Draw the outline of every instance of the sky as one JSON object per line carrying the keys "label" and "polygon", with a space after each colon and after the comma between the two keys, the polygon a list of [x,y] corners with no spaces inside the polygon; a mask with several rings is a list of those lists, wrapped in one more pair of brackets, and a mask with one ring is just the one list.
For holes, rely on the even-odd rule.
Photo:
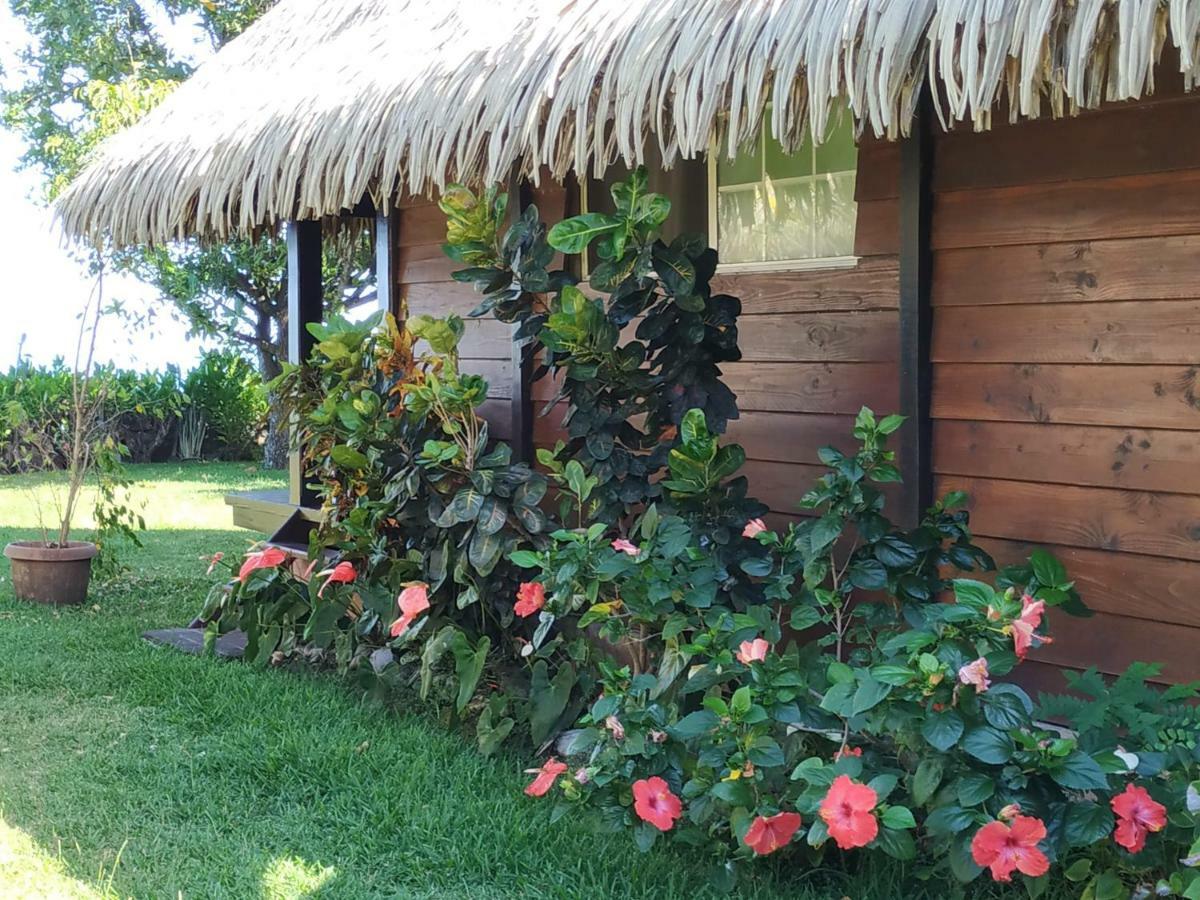
{"label": "sky", "polygon": [[[0,281],[0,305],[4,326],[0,331],[0,371],[16,363],[18,350],[36,364],[48,364],[57,356],[73,359],[79,316],[95,286],[92,278],[66,247],[51,210],[42,202],[40,173],[32,170],[17,171],[24,148],[18,136],[0,127]],[[157,369],[173,363],[185,369],[194,365],[204,347],[199,341],[187,339],[187,326],[172,315],[169,302],[161,300],[153,289],[129,277],[106,276],[104,283],[105,300],[120,300],[130,312],[154,317],[151,325],[133,332],[111,317],[102,324],[97,343],[97,361],[135,369]],[[173,49],[197,61],[206,52],[196,24],[185,21],[172,23],[148,2],[144,7]],[[5,2],[0,2],[0,67],[9,72],[17,65],[16,52],[30,41]]]}

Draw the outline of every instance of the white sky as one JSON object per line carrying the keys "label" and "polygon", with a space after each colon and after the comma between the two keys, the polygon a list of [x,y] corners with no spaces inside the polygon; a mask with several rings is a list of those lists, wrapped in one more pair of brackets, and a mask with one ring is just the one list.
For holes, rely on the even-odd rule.
{"label": "white sky", "polygon": [[[50,210],[41,201],[40,175],[34,170],[16,171],[24,148],[18,136],[0,128],[0,322],[0,370],[14,364],[23,337],[23,353],[37,363],[49,363],[56,356],[72,357],[78,326],[76,318],[93,289],[92,279],[64,247]],[[171,363],[190,369],[204,347],[197,341],[186,339],[187,327],[173,316],[170,302],[159,299],[156,291],[131,278],[105,277],[105,298],[122,301],[130,311],[153,314],[153,324],[129,334],[117,319],[102,323],[96,359],[136,369],[160,368]],[[194,22],[171,23],[148,3],[144,6],[170,46],[196,60],[208,52]],[[28,35],[13,17],[7,3],[0,3],[0,67],[11,72],[16,66],[16,51],[29,43]]]}

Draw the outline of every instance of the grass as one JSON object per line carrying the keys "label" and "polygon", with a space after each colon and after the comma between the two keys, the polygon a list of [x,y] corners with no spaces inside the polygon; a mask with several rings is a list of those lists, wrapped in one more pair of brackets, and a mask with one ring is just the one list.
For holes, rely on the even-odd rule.
{"label": "grass", "polygon": [[[597,835],[578,817],[549,825],[546,807],[522,796],[522,763],[514,757],[482,759],[468,743],[419,711],[390,713],[365,705],[333,678],[263,670],[152,647],[138,638],[142,629],[187,624],[211,584],[198,557],[219,550],[236,555],[254,535],[233,529],[221,496],[227,491],[283,486],[282,477],[237,464],[134,466],[138,495],[147,501],[145,548],[127,553],[130,574],[95,589],[87,607],[57,611],[14,601],[5,563],[0,570],[0,896],[7,898],[80,897],[197,898],[674,898],[707,896],[707,861],[674,847],[638,855],[628,835]],[[902,887],[895,866],[849,876],[766,862],[739,885],[739,896],[751,898],[944,898],[948,887]],[[0,480],[0,541],[31,537],[37,521],[30,494],[47,490],[44,478],[8,477]]]}

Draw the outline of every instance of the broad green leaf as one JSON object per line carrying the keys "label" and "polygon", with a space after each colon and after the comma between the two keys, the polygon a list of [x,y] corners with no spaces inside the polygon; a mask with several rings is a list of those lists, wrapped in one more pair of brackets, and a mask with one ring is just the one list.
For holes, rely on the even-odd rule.
{"label": "broad green leaf", "polygon": [[1010,759],[1015,749],[1012,738],[1005,732],[986,726],[978,726],[967,731],[963,738],[963,748],[967,753],[983,762],[994,765],[1004,764]]}
{"label": "broad green leaf", "polygon": [[1111,833],[1114,823],[1113,813],[1108,806],[1085,800],[1078,800],[1067,804],[1064,832],[1068,845],[1074,847],[1084,847],[1104,839]]}
{"label": "broad green leaf", "polygon": [[1075,750],[1065,759],[1061,765],[1051,770],[1051,777],[1063,787],[1074,790],[1104,790],[1108,788],[1107,776],[1100,765],[1088,754],[1082,750]]}
{"label": "broad green leaf", "polygon": [[330,457],[334,464],[343,469],[361,470],[369,467],[370,461],[365,454],[346,445],[335,445],[330,450]]}
{"label": "broad green leaf", "polygon": [[530,735],[534,745],[540,745],[549,737],[553,728],[566,708],[572,690],[576,682],[576,674],[573,666],[568,663],[561,666],[551,680],[545,660],[539,660],[534,666],[531,674],[530,689],[531,710],[529,715]]}
{"label": "broad green leaf", "polygon": [[931,799],[941,782],[944,769],[943,761],[935,756],[922,760],[913,777],[910,790],[914,802],[919,806],[924,806]]}
{"label": "broad green leaf", "polygon": [[585,250],[592,240],[614,231],[621,226],[621,220],[601,213],[585,213],[556,223],[548,232],[547,241],[554,249],[566,254],[578,254]]}
{"label": "broad green leaf", "polygon": [[957,743],[964,730],[964,723],[958,712],[952,709],[929,712],[924,719],[921,730],[922,736],[936,749],[943,752],[947,751]]}

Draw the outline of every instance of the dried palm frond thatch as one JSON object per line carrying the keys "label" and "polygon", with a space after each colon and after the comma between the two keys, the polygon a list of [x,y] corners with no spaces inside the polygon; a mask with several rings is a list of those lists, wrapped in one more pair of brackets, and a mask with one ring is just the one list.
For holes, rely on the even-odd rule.
{"label": "dried palm frond thatch", "polygon": [[923,83],[932,81],[942,122],[967,121],[985,128],[1000,97],[1007,98],[1010,116],[1062,115],[1109,100],[1136,98],[1153,88],[1153,68],[1169,35],[1190,89],[1200,54],[1200,0],[445,0],[284,0],[217,55],[144,120],[108,142],[58,205],[69,234],[124,244],[163,241],[192,234],[217,239],[289,218],[330,217],[369,194],[382,209],[398,191],[423,192],[452,180],[499,181],[517,164],[529,173],[600,170],[616,158],[638,164],[648,141],[656,141],[665,162],[706,152],[714,138],[730,154],[757,132],[767,103],[773,104],[772,131],[786,145],[796,145],[808,128],[820,136],[835,101],[847,101],[861,128],[892,137],[905,133]]}

